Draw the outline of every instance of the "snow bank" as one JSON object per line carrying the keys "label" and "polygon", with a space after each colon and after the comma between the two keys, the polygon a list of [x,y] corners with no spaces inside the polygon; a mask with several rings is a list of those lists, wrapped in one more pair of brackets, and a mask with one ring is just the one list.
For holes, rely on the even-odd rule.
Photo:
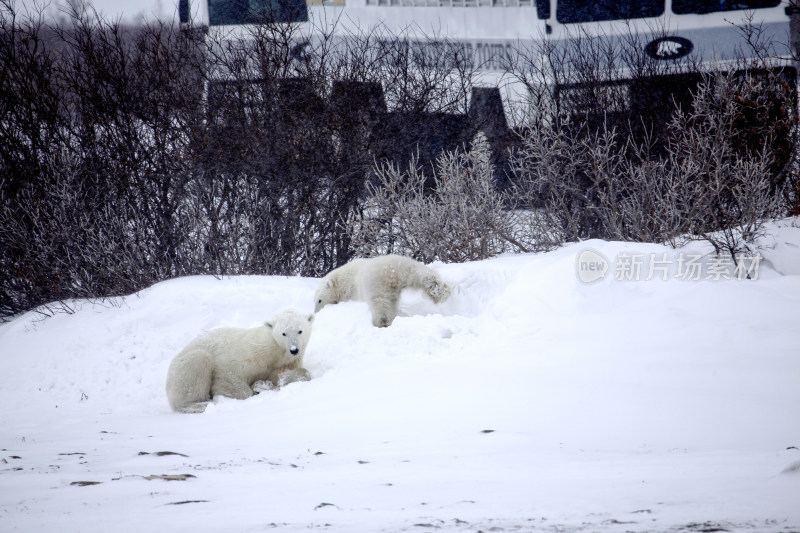
{"label": "snow bank", "polygon": [[[0,521],[3,531],[244,531],[321,529],[327,531],[691,531],[787,531],[800,529],[800,350],[797,339],[800,303],[800,231],[795,220],[772,226],[755,280],[678,279],[678,257],[709,252],[701,243],[677,250],[657,245],[590,241],[545,254],[506,256],[471,264],[434,264],[455,289],[452,299],[438,307],[414,292],[403,295],[400,317],[387,329],[372,328],[366,304],[355,302],[326,307],[317,316],[305,359],[314,379],[240,401],[219,398],[203,415],[180,415],[169,411],[163,387],[169,360],[200,332],[222,326],[251,327],[289,306],[311,312],[317,280],[285,277],[183,278],[162,283],[110,305],[83,303],[75,314],[42,319],[30,313],[0,327],[0,391]],[[579,279],[577,258],[588,248],[608,259],[607,276],[588,285]],[[644,261],[638,278],[619,268],[630,256]],[[648,263],[655,260],[666,269],[648,280]]]}

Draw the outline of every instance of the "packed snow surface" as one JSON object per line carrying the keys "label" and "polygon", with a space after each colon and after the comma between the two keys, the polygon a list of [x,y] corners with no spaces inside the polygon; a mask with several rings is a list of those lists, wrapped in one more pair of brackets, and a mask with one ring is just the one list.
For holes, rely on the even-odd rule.
{"label": "packed snow surface", "polygon": [[[800,531],[800,225],[796,219],[774,223],[749,280],[717,273],[709,256],[702,257],[703,272],[687,279],[684,259],[710,251],[699,242],[677,250],[661,245],[592,241],[566,246],[550,253],[506,256],[467,264],[432,264],[455,289],[451,300],[436,306],[417,292],[404,293],[400,315],[389,328],[374,328],[365,303],[350,302],[326,307],[317,314],[304,361],[314,379],[240,401],[218,397],[203,415],[170,412],[164,390],[168,362],[195,336],[220,326],[253,327],[288,306],[311,313],[317,280],[297,277],[190,277],[163,282],[137,294],[106,302],[74,302],[75,313],[48,317],[30,312],[0,327],[0,530],[4,532],[279,531],[526,531],[559,532],[743,531],[772,532]],[[580,280],[581,258],[605,259],[607,272],[592,284]]]}

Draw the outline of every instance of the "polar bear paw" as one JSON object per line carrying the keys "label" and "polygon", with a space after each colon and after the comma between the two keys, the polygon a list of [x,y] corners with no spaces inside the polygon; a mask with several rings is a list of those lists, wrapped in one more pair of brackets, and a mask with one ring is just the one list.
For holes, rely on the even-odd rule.
{"label": "polar bear paw", "polygon": [[424,281],[424,289],[434,303],[440,303],[445,301],[451,296],[451,290],[448,285],[437,277],[433,276],[427,276]]}

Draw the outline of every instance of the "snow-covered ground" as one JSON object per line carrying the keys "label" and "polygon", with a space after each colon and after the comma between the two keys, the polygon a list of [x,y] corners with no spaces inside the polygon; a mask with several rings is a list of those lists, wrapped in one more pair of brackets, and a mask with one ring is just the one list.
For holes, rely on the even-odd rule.
{"label": "snow-covered ground", "polygon": [[[311,312],[316,280],[284,277],[186,278],[168,281],[111,304],[83,304],[75,314],[42,319],[30,313],[0,327],[0,531],[138,532],[145,531],[538,531],[546,532],[745,531],[768,532],[800,531],[800,226],[792,220],[776,224],[766,242],[756,280],[687,280],[684,261],[705,248],[699,244],[677,250],[656,245],[590,241],[543,254],[507,256],[470,264],[434,265],[456,289],[452,299],[437,307],[414,292],[403,297],[402,315],[388,329],[373,328],[365,304],[352,302],[324,308],[317,316],[305,360],[314,380],[263,392],[250,400],[219,399],[202,415],[171,413],[163,390],[169,360],[195,335],[219,326],[254,326],[287,306]],[[577,277],[580,260],[604,258],[607,276],[587,285]],[[707,260],[700,277],[717,276]]]}

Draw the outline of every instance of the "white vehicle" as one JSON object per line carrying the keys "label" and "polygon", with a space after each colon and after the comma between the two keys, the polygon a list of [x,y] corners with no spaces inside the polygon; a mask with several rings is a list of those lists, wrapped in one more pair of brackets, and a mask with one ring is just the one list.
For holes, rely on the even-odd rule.
{"label": "white vehicle", "polygon": [[654,38],[643,42],[647,54],[654,58],[667,61],[689,56],[701,61],[726,60],[742,53],[741,27],[748,23],[759,26],[763,38],[772,42],[778,54],[789,57],[789,33],[791,6],[786,0],[407,0],[272,0],[180,0],[179,9],[181,21],[226,30],[251,23],[268,9],[277,22],[293,22],[300,26],[300,33],[308,35],[336,24],[336,31],[344,33],[381,26],[396,34],[414,27],[422,34],[440,36],[463,43],[474,51],[476,61],[486,69],[498,69],[500,64],[488,59],[506,48],[541,39],[561,40],[583,34],[613,36],[633,31],[644,36],[652,34]]}
{"label": "white vehicle", "polygon": [[[300,48],[322,31],[345,35],[381,28],[391,34],[409,36],[414,45],[425,47],[432,37],[444,38],[466,50],[479,74],[478,84],[498,93],[483,97],[493,101],[501,98],[497,88],[503,85],[507,114],[509,100],[516,100],[521,88],[508,81],[505,70],[515,50],[533,49],[548,41],[555,46],[563,46],[577,36],[601,36],[606,39],[631,41],[631,35],[642,53],[665,66],[669,64],[721,65],[754,54],[743,38],[742,27],[757,27],[760,41],[769,45],[771,55],[783,59],[783,65],[788,65],[791,56],[790,21],[792,10],[787,0],[398,0],[179,0],[181,22],[207,27],[209,32],[224,32],[231,35],[246,31],[247,25],[269,13],[272,20],[296,25]],[[618,79],[625,79],[624,69],[617,72]]]}
{"label": "white vehicle", "polygon": [[[210,33],[232,35],[247,32],[247,26],[267,14],[276,22],[290,23],[296,26],[299,47],[321,32],[350,35],[380,27],[392,35],[418,36],[417,46],[425,46],[431,37],[440,37],[459,44],[472,56],[475,68],[483,74],[484,86],[496,86],[508,63],[506,59],[517,49],[531,49],[546,41],[558,46],[579,35],[602,36],[609,39],[628,39],[633,34],[642,53],[664,64],[682,61],[687,64],[720,64],[752,55],[753,50],[745,44],[741,29],[747,25],[758,28],[760,42],[770,44],[771,54],[789,64],[797,30],[790,19],[797,18],[797,0],[355,0],[89,0],[97,11],[105,16],[133,21],[143,18],[179,18],[182,23],[207,28]],[[17,0],[29,8],[44,5],[55,16],[69,0],[41,3],[36,0]]]}

